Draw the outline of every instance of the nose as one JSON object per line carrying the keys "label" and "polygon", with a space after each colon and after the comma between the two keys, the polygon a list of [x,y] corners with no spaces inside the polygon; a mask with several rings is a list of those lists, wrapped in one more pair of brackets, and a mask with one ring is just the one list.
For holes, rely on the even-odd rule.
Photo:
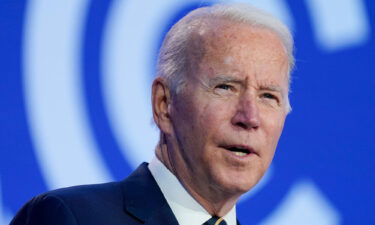
{"label": "nose", "polygon": [[231,122],[234,126],[247,130],[257,130],[260,125],[259,109],[255,98],[250,96],[250,94],[245,94],[247,95],[242,96],[239,102],[236,110],[234,115],[231,120]]}

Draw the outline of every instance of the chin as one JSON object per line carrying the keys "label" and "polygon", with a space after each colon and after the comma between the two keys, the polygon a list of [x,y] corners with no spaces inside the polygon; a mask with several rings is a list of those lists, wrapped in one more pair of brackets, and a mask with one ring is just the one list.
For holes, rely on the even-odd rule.
{"label": "chin", "polygon": [[238,192],[238,193],[243,194],[247,192],[253,188],[258,182],[259,181],[251,181],[247,182],[235,183],[232,188]]}
{"label": "chin", "polygon": [[[225,192],[234,196],[237,195],[239,196],[247,192],[253,188],[259,181],[261,177],[262,176],[253,176],[249,177],[247,173],[247,176],[229,176],[224,178],[220,183],[221,189]],[[231,179],[227,179],[225,178],[230,178]]]}

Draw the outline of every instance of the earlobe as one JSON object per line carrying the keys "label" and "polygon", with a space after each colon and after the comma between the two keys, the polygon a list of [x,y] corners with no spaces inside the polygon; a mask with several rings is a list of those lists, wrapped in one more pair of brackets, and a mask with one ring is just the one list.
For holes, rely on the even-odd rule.
{"label": "earlobe", "polygon": [[170,91],[166,81],[161,77],[157,77],[153,82],[152,87],[152,101],[153,117],[155,122],[159,128],[159,129],[165,133],[170,133],[171,131],[170,108],[170,104],[171,100],[170,95]]}

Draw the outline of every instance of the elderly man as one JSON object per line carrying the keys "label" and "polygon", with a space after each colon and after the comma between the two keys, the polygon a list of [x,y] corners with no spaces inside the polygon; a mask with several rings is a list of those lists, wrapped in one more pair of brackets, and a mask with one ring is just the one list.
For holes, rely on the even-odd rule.
{"label": "elderly man", "polygon": [[293,42],[289,31],[285,26],[273,17],[250,6],[236,5],[216,5],[194,10],[174,25],[167,35],[160,51],[158,66],[158,75],[152,86],[152,103],[154,120],[160,130],[160,140],[156,150],[156,157],[148,164],[144,163],[124,181],[105,184],[81,186],[57,190],[43,194],[31,200],[17,215],[11,224],[141,224],[222,224],[237,225],[235,205],[240,196],[256,185],[271,163],[287,115],[290,109],[288,95],[290,72],[293,66]]}

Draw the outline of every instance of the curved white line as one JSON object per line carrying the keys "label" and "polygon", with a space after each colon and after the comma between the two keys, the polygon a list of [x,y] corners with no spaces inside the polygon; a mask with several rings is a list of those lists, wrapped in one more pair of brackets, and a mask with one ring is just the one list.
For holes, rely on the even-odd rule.
{"label": "curved white line", "polygon": [[292,185],[290,190],[284,200],[268,218],[263,221],[260,225],[288,225],[293,224],[316,225],[336,225],[341,224],[341,217],[339,213],[314,183],[309,180],[300,180]]}
{"label": "curved white line", "polygon": [[291,30],[293,30],[294,24],[294,22],[288,7],[285,2],[285,0],[233,0],[233,2],[245,2],[254,5],[254,6],[264,10],[269,13],[270,13],[280,20],[284,22]]}
{"label": "curved white line", "polygon": [[80,44],[83,20],[86,12],[87,0],[79,0],[52,1],[47,0],[34,0],[29,2],[25,20],[24,53],[24,81],[26,105],[35,152],[48,187],[54,188],[86,183],[94,183],[108,181],[111,177],[97,153],[96,147],[92,139],[83,108],[83,100],[81,88],[79,68],[79,52],[81,48]]}
{"label": "curved white line", "polygon": [[154,153],[154,149],[158,139],[158,131],[156,127],[152,125],[152,119],[150,93],[151,92],[150,77],[153,73],[151,66],[152,58],[159,37],[161,33],[161,24],[164,25],[169,18],[170,12],[187,2],[185,1],[166,0],[160,1],[154,1],[143,0],[139,1],[115,1],[109,18],[103,46],[103,93],[108,111],[111,126],[118,141],[125,157],[134,168],[142,161],[149,161]]}
{"label": "curved white line", "polygon": [[310,12],[316,40],[322,49],[329,51],[339,50],[347,47],[356,46],[364,43],[369,39],[370,31],[370,25],[368,24],[368,20],[363,0],[306,0],[307,5]]}

